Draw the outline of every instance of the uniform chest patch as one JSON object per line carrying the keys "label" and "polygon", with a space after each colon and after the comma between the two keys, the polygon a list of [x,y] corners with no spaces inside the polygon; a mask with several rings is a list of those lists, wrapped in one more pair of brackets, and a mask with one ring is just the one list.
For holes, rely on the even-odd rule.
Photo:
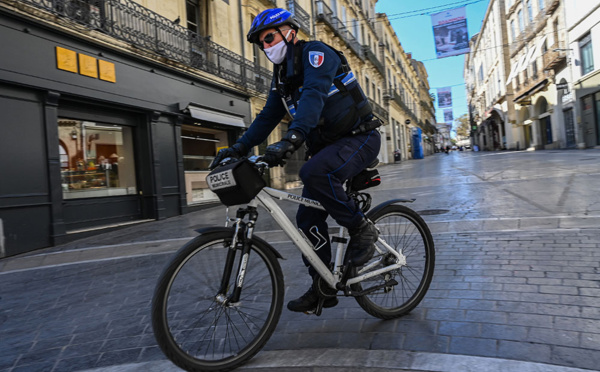
{"label": "uniform chest patch", "polygon": [[323,52],[313,51],[309,51],[309,56],[308,54],[309,61],[311,65],[312,66],[316,68],[320,67],[323,64],[324,60],[324,54]]}

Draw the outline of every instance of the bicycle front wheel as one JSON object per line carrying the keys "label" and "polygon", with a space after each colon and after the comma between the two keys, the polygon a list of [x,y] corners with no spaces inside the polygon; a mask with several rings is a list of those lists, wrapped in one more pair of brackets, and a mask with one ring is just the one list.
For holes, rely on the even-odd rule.
{"label": "bicycle front wheel", "polygon": [[240,302],[231,303],[226,300],[234,289],[242,249],[236,249],[228,286],[224,292],[219,292],[233,233],[224,231],[201,235],[182,247],[164,269],[155,291],[152,306],[152,322],[157,343],[168,358],[175,364],[188,371],[228,371],[246,362],[262,348],[273,332],[281,314],[284,292],[283,277],[281,268],[271,248],[259,240],[252,239]]}
{"label": "bicycle front wheel", "polygon": [[[394,278],[399,284],[386,287],[355,299],[365,311],[374,316],[383,319],[390,319],[399,317],[407,314],[419,304],[427,292],[433,276],[435,261],[435,254],[434,243],[429,228],[420,216],[414,211],[402,205],[389,205],[366,215],[375,223],[380,232],[379,238],[383,240],[396,251],[405,256],[407,264],[400,268],[374,277],[357,285],[359,290],[363,286],[371,287],[385,283]],[[378,250],[375,255],[365,267],[376,260],[380,260],[380,264],[375,268],[379,268],[395,263],[396,257],[378,242]]]}

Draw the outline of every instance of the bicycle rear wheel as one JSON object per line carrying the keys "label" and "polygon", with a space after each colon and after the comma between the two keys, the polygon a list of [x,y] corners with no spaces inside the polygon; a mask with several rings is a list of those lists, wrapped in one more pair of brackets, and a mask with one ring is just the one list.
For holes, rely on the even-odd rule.
{"label": "bicycle rear wheel", "polygon": [[[420,216],[411,209],[401,205],[389,205],[366,215],[375,223],[380,232],[380,237],[389,245],[406,257],[406,265],[396,270],[385,273],[355,285],[356,290],[363,286],[370,287],[382,284],[394,278],[399,284],[393,286],[389,286],[355,299],[365,311],[374,316],[383,319],[390,319],[399,317],[407,314],[419,304],[427,292],[433,276],[435,261],[435,254],[434,243],[429,228]],[[376,260],[382,259],[381,263],[376,269],[394,263],[395,257],[392,253],[379,253],[377,250],[375,256],[365,266]],[[381,245],[381,243],[377,243],[379,249],[386,251]]]}
{"label": "bicycle rear wheel", "polygon": [[225,371],[238,367],[256,354],[265,344],[275,329],[282,310],[284,292],[283,277],[280,265],[270,247],[265,247],[266,243],[253,239],[240,300],[237,304],[224,301],[231,293],[235,285],[241,249],[237,249],[235,260],[226,293],[219,293],[227,255],[233,232],[222,231],[199,236],[182,247],[164,269],[155,291],[152,306],[152,319],[155,336],[160,348],[173,363],[188,371]]}

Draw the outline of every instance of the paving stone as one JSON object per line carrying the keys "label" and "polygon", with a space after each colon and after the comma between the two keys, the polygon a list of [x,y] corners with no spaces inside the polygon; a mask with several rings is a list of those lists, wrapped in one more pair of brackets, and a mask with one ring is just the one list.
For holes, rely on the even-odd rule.
{"label": "paving stone", "polygon": [[596,350],[598,346],[599,344],[600,346],[600,333],[590,333],[582,332],[580,335],[580,342],[581,340],[580,346],[587,349]]}
{"label": "paving stone", "polygon": [[[264,350],[292,350],[329,347],[380,350],[407,350],[499,357],[594,369],[599,365],[600,343],[600,235],[597,225],[589,230],[545,228],[554,224],[576,223],[583,209],[600,215],[600,197],[590,184],[579,181],[568,197],[581,199],[578,205],[572,204],[546,219],[547,212],[535,210],[511,193],[499,192],[498,185],[542,205],[557,195],[551,190],[539,194],[540,185],[552,184],[553,177],[541,182],[528,176],[535,166],[546,164],[548,157],[576,153],[566,151],[559,154],[544,152],[542,160],[531,168],[531,161],[510,164],[517,168],[527,162],[528,170],[517,171],[518,179],[508,178],[495,185],[474,176],[471,183],[461,183],[470,196],[458,198],[447,190],[447,183],[431,186],[431,178],[410,177],[402,166],[417,163],[409,162],[382,168],[396,171],[393,186],[373,194],[378,201],[386,200],[399,192],[422,192],[426,186],[431,191],[445,190],[434,198],[418,198],[413,207],[418,210],[447,208],[451,212],[442,216],[426,216],[426,220],[440,233],[435,233],[437,264],[431,288],[419,306],[405,317],[389,321],[381,321],[369,315],[351,298],[341,298],[337,308],[326,310],[321,318],[283,311],[280,323]],[[193,226],[203,223],[211,224],[223,215],[222,208],[211,212],[194,213],[131,228],[128,236],[111,233],[53,248],[54,256],[44,262],[122,255],[118,260],[52,267],[20,272],[7,272],[8,261],[0,260],[0,371],[24,360],[33,369],[54,365],[54,372],[116,366],[123,363],[166,360],[153,338],[149,308],[156,279],[169,257],[161,253],[183,244],[183,239],[173,242],[170,248],[153,242],[109,248],[95,248],[79,254],[59,254],[75,247],[83,248],[105,244],[188,236]],[[286,282],[286,301],[303,293],[310,284],[299,255],[289,244],[276,243],[276,247],[287,259],[281,261]],[[128,246],[131,252],[156,252],[160,254],[143,257],[125,257]],[[54,349],[61,350],[58,354],[47,354],[42,358],[28,355],[35,350],[47,352]],[[517,223],[529,230],[486,231],[482,229],[503,229]],[[600,181],[600,165],[598,161],[595,179],[589,181]],[[284,210],[294,217],[296,205]],[[506,152],[500,155],[507,158],[517,155]],[[272,229],[272,221],[267,221],[265,226]]]}
{"label": "paving stone", "polygon": [[141,354],[142,348],[133,348],[135,349],[118,350],[114,351],[104,352],[101,354],[99,359],[95,366],[97,367],[117,365],[124,364],[133,361],[138,361],[138,359]]}
{"label": "paving stone", "polygon": [[588,332],[593,329],[600,329],[600,320],[596,319],[591,319],[568,317],[564,317],[556,316],[554,320],[554,324],[557,329],[566,330],[570,330],[582,332]]}
{"label": "paving stone", "polygon": [[56,361],[47,361],[49,362],[45,362],[23,365],[18,365],[10,370],[12,371],[10,372],[29,372],[33,371],[40,372],[50,372],[54,370],[55,365]]}
{"label": "paving stone", "polygon": [[410,351],[436,352],[445,353],[449,351],[449,346],[450,338],[446,336],[431,335],[433,336],[417,333],[405,334],[405,338],[403,344],[403,349]]}
{"label": "paving stone", "polygon": [[438,328],[438,334],[442,335],[453,336],[478,337],[481,337],[481,323],[465,322],[441,322]]}
{"label": "paving stone", "polygon": [[466,354],[479,356],[496,357],[497,355],[497,341],[492,339],[468,337],[459,337],[453,336],[449,346],[449,352],[453,354]]}
{"label": "paving stone", "polygon": [[83,356],[58,360],[54,371],[68,372],[75,371],[79,371],[87,369],[90,369],[95,366],[98,359],[99,359],[99,355],[87,355]]}
{"label": "paving stone", "polygon": [[473,322],[497,323],[502,324],[507,323],[507,319],[508,315],[506,312],[494,311],[467,310],[465,320]]}
{"label": "paving stone", "polygon": [[556,364],[588,369],[593,370],[597,370],[600,363],[600,353],[596,350],[558,346],[553,348],[550,360],[551,363]]}
{"label": "paving stone", "polygon": [[481,337],[485,338],[503,340],[516,340],[514,341],[524,340],[528,333],[528,327],[502,324],[493,324],[481,323]]}
{"label": "paving stone", "polygon": [[526,357],[529,360],[539,362],[546,362],[552,357],[552,350],[550,346],[546,344],[527,343],[512,341],[500,340],[498,343],[498,352],[497,356],[504,358],[516,359],[519,360]]}
{"label": "paving stone", "polygon": [[580,332],[569,331],[544,328],[531,327],[528,334],[526,340],[537,343],[542,343],[547,344],[552,343],[558,345],[576,347],[580,346]]}

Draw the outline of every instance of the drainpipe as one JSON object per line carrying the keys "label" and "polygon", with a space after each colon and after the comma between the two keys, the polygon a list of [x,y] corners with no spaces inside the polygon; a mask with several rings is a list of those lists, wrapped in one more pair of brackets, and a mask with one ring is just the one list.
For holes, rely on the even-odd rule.
{"label": "drainpipe", "polygon": [[312,40],[316,40],[316,16],[314,7],[315,3],[316,2],[311,1],[311,14],[312,18],[311,22],[312,30]]}
{"label": "drainpipe", "polygon": [[[241,47],[241,53],[243,61],[244,63],[245,61],[245,39],[243,23],[242,4],[242,0],[238,0],[239,22],[240,33]],[[246,82],[246,68],[242,67],[241,71],[242,75],[242,81]]]}

